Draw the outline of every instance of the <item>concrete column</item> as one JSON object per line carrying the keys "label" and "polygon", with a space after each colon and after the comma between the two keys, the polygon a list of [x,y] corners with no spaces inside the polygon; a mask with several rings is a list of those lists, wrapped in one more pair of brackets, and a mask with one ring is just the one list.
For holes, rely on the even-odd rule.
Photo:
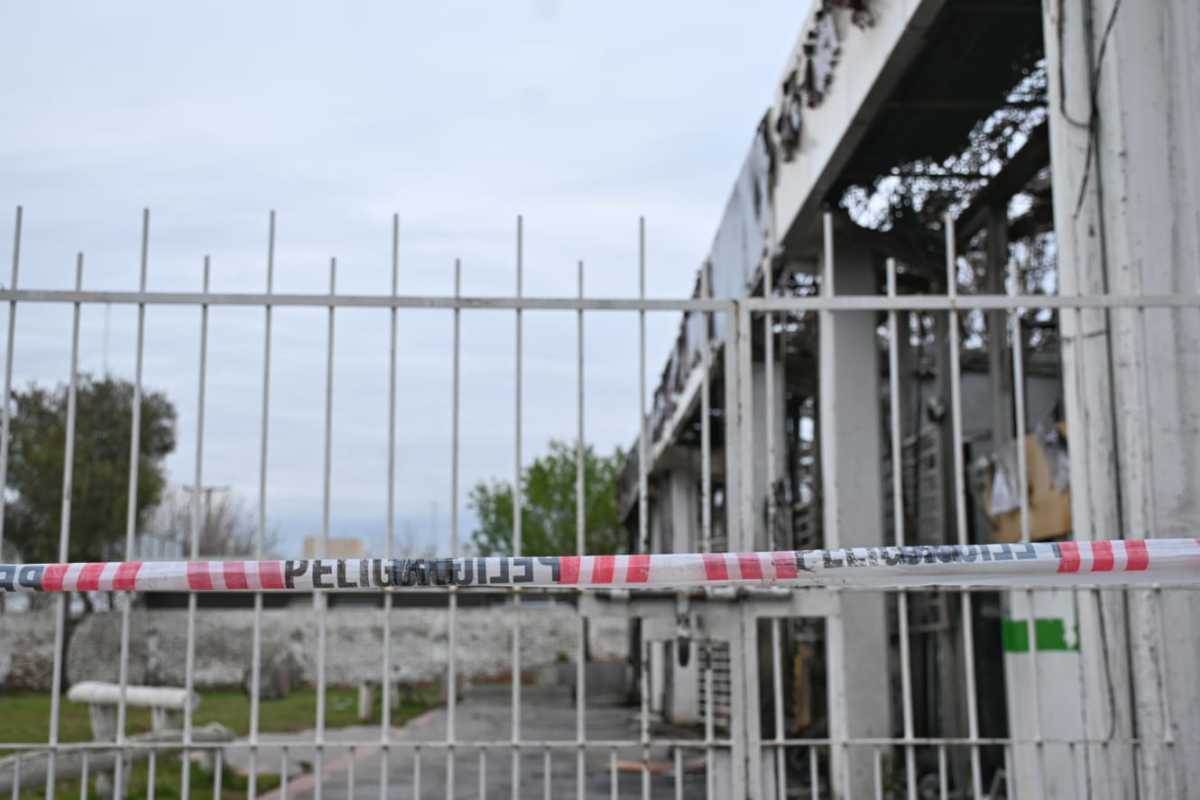
{"label": "concrete column", "polygon": [[[672,460],[672,466],[665,482],[666,488],[664,502],[669,505],[671,541],[664,544],[673,552],[695,552],[699,547],[700,538],[699,503],[698,497],[700,476],[690,463],[690,459],[677,458]],[[666,647],[667,668],[671,679],[667,682],[666,713],[671,722],[684,724],[700,722],[700,676],[697,646],[693,641],[687,666],[680,666],[675,642]]]}
{"label": "concrete column", "polygon": [[700,712],[700,694],[699,643],[693,640],[689,651],[690,655],[688,664],[685,668],[678,664],[678,643],[671,643],[667,650],[668,657],[671,661],[668,667],[671,671],[667,715],[670,721],[677,724],[697,724],[703,721]]}
{"label": "concrete column", "polygon": [[[878,546],[884,543],[881,468],[883,455],[880,413],[880,373],[874,312],[823,312],[820,321],[820,439],[825,540],[826,547]],[[826,637],[831,735],[836,739],[851,737],[885,737],[891,735],[887,637],[884,600],[881,594],[841,593],[838,615],[826,620]],[[852,241],[839,238],[835,248],[835,288],[837,295],[878,293],[873,253]],[[856,748],[846,753],[835,746],[831,755],[838,797],[867,797],[873,794],[873,758],[868,749]]]}
{"label": "concrete column", "polygon": [[666,657],[667,653],[666,642],[659,640],[649,641],[648,647],[650,660],[649,683],[650,700],[649,705],[652,713],[662,714],[664,710],[666,675]]}
{"label": "concrete column", "polygon": [[695,552],[699,549],[701,534],[700,530],[698,493],[700,477],[697,470],[692,469],[690,463],[679,459],[673,459],[671,468],[664,482],[664,504],[669,508],[669,536],[663,543],[664,551],[678,553]]}
{"label": "concrete column", "polygon": [[[774,542],[768,537],[766,513],[767,504],[771,488],[767,482],[768,463],[766,399],[767,395],[767,366],[765,361],[756,361],[751,368],[754,407],[752,415],[754,461],[753,465],[754,525],[752,550],[774,550]],[[773,404],[773,439],[775,451],[775,462],[774,475],[776,480],[786,477],[785,408],[785,372],[781,359],[782,354],[777,346],[775,354],[776,363],[772,366],[774,395]]]}
{"label": "concrete column", "polygon": [[[1113,0],[1064,0],[1044,3],[1047,60],[1049,64],[1051,153],[1060,281],[1062,293],[1197,294],[1200,290],[1200,85],[1200,5],[1188,0],[1123,5]],[[1071,448],[1072,511],[1077,538],[1193,536],[1200,523],[1200,331],[1200,314],[1194,310],[1130,310],[1062,314],[1064,383]],[[1163,595],[1160,621],[1158,599],[1149,592],[1130,592],[1127,598],[1088,596],[1080,609],[1087,735],[1102,739],[1137,735],[1143,743],[1136,751],[1117,743],[1087,748],[1088,795],[1092,797],[1190,797],[1200,792],[1200,763],[1185,744],[1200,735],[1200,637],[1190,635],[1200,612],[1200,599],[1187,592]]]}

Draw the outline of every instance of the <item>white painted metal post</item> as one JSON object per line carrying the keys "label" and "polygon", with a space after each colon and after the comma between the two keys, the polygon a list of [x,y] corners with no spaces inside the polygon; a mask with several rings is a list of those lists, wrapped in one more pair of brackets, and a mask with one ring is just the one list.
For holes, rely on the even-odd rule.
{"label": "white painted metal post", "polygon": [[[1024,358],[1020,310],[1008,313],[1009,336],[1012,352],[1013,378],[1013,392],[1017,461],[1017,485],[1019,504],[1019,517],[1022,543],[1030,543],[1030,529],[1027,456],[1025,446],[1026,428]],[[1025,590],[1026,630],[1029,643],[1029,666],[1032,685],[1031,710],[1033,721],[1035,779],[1034,784],[1039,793],[1046,793],[1044,750],[1042,735],[1041,684],[1041,671],[1038,664],[1035,613],[1035,596],[1033,590]],[[1016,293],[1016,276],[1014,271],[1009,290],[1010,295]],[[1013,783],[1016,777],[1011,770],[1006,774],[1006,781]]]}
{"label": "white painted metal post", "polygon": [[[952,309],[948,314],[948,338],[951,390],[951,410],[953,453],[955,525],[958,545],[968,544],[967,533],[965,492],[965,468],[963,460],[963,432],[959,341],[960,337],[958,312]],[[965,689],[968,718],[968,736],[973,741],[979,738],[976,680],[975,674],[972,605],[970,592],[961,592],[961,621],[963,640],[963,656],[966,681]],[[957,257],[953,217],[946,215],[944,220],[947,296],[952,299],[957,297]],[[973,792],[977,797],[982,795],[982,770],[979,746],[973,743],[970,748]]]}
{"label": "white painted metal post", "polygon": [[[264,558],[266,527],[266,506],[270,393],[272,312],[270,304],[264,306],[264,341],[259,453],[259,485],[255,550],[257,559]],[[262,651],[262,625],[263,595],[260,591],[255,593],[251,669],[250,743],[247,793],[250,800],[257,798],[258,747],[260,722]],[[266,272],[266,291],[269,295],[273,290],[274,257],[276,228],[276,212],[272,210],[269,216],[268,242]]]}
{"label": "white painted metal post", "polygon": [[[838,478],[839,456],[836,444],[837,432],[834,426],[838,397],[835,367],[836,353],[835,319],[831,310],[822,308],[819,312],[818,357],[819,370],[818,397],[821,474],[820,491],[822,505],[824,546],[830,548],[842,546],[840,532],[840,490]],[[834,797],[850,792],[850,772],[844,742],[848,735],[847,687],[845,677],[845,634],[840,606],[837,615],[826,620],[826,655],[829,677],[827,682],[830,748],[830,787]],[[825,298],[835,297],[834,246],[832,213],[824,212],[822,219],[822,256],[821,295]]]}
{"label": "white painted metal post", "polygon": [[[755,621],[743,605],[739,610],[741,621],[732,640],[731,665],[731,717],[733,790],[736,797],[761,797],[761,765],[759,717],[759,683]],[[738,511],[736,527],[729,532],[730,549],[744,551],[752,549],[754,522],[753,448],[752,333],[750,312],[746,303],[738,302],[736,306],[737,347],[736,370],[737,426],[739,480],[737,496],[726,499]]]}
{"label": "white painted metal post", "polygon": [[[199,542],[201,533],[200,506],[203,483],[203,453],[207,364],[209,307],[206,303],[201,305],[201,316],[197,400],[197,419],[193,489],[191,494],[190,535],[190,558],[196,561],[199,557]],[[187,636],[185,658],[185,688],[190,697],[194,690],[195,672],[195,649],[197,596],[193,590],[188,596]],[[190,797],[191,769],[191,760],[188,746],[192,744],[193,728],[193,710],[190,703],[184,710],[183,750],[181,784],[181,797],[186,800]],[[211,265],[210,258],[207,254],[204,258],[202,284],[204,293],[209,292]]]}
{"label": "white painted metal post", "polygon": [[[711,348],[712,314],[702,311],[704,321],[701,346],[701,365],[702,374],[700,411],[701,417],[701,534],[702,552],[709,553],[713,552],[712,537],[712,464],[711,441],[711,380],[712,358]],[[704,729],[705,751],[705,800],[712,800],[715,794],[715,773],[716,765],[714,740],[715,726],[715,715],[714,679],[712,659],[712,640],[706,637],[704,644],[704,677],[705,706]],[[712,294],[710,282],[711,263],[707,262],[701,267],[700,298],[710,299]]]}
{"label": "white painted metal post", "polygon": [[[3,391],[4,402],[0,404],[0,487],[7,486],[10,420],[10,403],[14,354],[17,304],[15,299],[9,302]],[[11,267],[10,287],[15,291],[18,286],[23,208],[17,205],[15,215]],[[6,493],[0,490],[0,553],[3,553],[5,512],[7,500]]]}
{"label": "white painted metal post", "polygon": [[[523,377],[522,308],[518,305],[515,311],[515,395],[514,422],[515,434],[514,457],[513,512],[513,556],[522,555],[522,513],[523,491],[522,468],[522,383]],[[520,800],[521,671],[520,613],[521,595],[515,588],[512,593],[512,607],[513,623],[511,667],[512,727],[511,791],[513,800]],[[523,217],[517,216],[516,262],[516,296],[519,301],[523,293]]]}
{"label": "white painted metal post", "polygon": [[[461,310],[457,307],[453,310],[452,367],[452,430],[450,524],[450,550],[452,558],[458,558],[459,550],[460,409]],[[455,586],[449,586],[448,629],[447,718],[446,729],[447,746],[446,759],[446,799],[451,800],[455,795],[455,785],[457,686],[457,591]],[[457,300],[461,295],[461,261],[455,258],[454,269],[454,295]]]}
{"label": "white painted metal post", "polygon": [[[63,483],[59,544],[59,559],[64,562],[69,560],[70,520],[74,479],[73,475],[78,376],[78,358],[81,304],[76,302],[73,309],[72,337],[64,454]],[[62,677],[66,668],[62,658],[67,616],[70,612],[67,595],[58,595],[56,607],[55,649],[52,673],[51,700],[45,795],[51,800],[55,797],[56,763],[59,736]],[[77,291],[82,290],[83,254],[79,253],[76,258],[75,287]]]}
{"label": "white painted metal post", "polygon": [[[332,493],[331,477],[332,467],[332,429],[335,339],[335,306],[337,261],[331,257],[329,271],[329,290],[330,304],[328,309],[325,388],[324,395],[324,439],[323,462],[322,516],[319,550],[319,557],[324,557],[328,552],[331,527]],[[314,740],[314,797],[320,800],[323,795],[327,676],[328,600],[324,594],[315,591],[313,595],[318,627],[317,658],[316,716]]]}
{"label": "white painted metal post", "polygon": [[[888,334],[889,418],[892,483],[893,543],[897,546],[905,545],[903,491],[903,444],[901,435],[900,344],[897,311],[890,309],[887,313]],[[911,662],[908,611],[908,593],[901,589],[897,594],[898,631],[901,678],[901,695],[905,752],[906,798],[917,800],[917,783],[915,749],[913,745],[914,729]],[[895,259],[889,258],[886,263],[886,289],[889,299],[897,296]]]}
{"label": "white painted metal post", "polygon": [[[638,552],[646,554],[652,552],[648,515],[648,435],[646,415],[646,340],[645,311],[644,306],[638,310],[639,334],[639,382],[638,405],[639,416],[638,457],[638,511],[639,541]],[[651,681],[649,681],[651,650],[645,636],[644,622],[639,636],[640,650],[640,723],[642,750],[641,778],[643,800],[649,800],[650,790],[649,751],[649,716]],[[645,301],[646,250],[645,217],[638,217],[638,296],[640,301]]]}
{"label": "white painted metal post", "polygon": [[[127,500],[125,560],[131,561],[135,559],[134,547],[137,518],[137,492],[140,458],[141,399],[144,355],[145,305],[139,303],[136,342],[134,391],[131,406],[131,431],[129,481]],[[118,747],[125,746],[126,712],[125,690],[128,684],[128,674],[130,618],[132,594],[125,594],[122,610],[118,682],[121,688],[121,696],[118,704],[116,734]],[[142,222],[141,251],[139,277],[139,292],[144,293],[146,289],[146,281],[148,246],[149,210],[144,208]],[[119,756],[116,761],[113,783],[114,796],[122,797],[125,790],[125,759]]]}
{"label": "white painted metal post", "polygon": [[[835,243],[833,215],[824,218],[822,300],[827,306],[819,314],[819,434],[825,547],[875,547],[883,544],[883,489],[879,462],[883,451],[876,311],[881,302],[873,256],[855,240],[847,240],[845,249]],[[876,701],[888,693],[886,606],[882,594],[839,592],[835,612],[826,618],[826,650],[829,701],[830,773],[836,796],[865,797],[872,791],[871,754],[867,748],[849,744],[850,740],[882,738],[890,734],[890,705]],[[864,310],[832,310],[834,301],[861,296],[870,303]],[[836,274],[834,256],[835,244],[839,249]]]}
{"label": "white painted metal post", "polygon": [[[774,315],[769,311],[763,313],[764,357],[764,430],[765,446],[766,536],[763,542],[751,542],[756,550],[760,544],[767,549],[790,548],[792,543],[779,543],[776,531],[777,512],[776,501],[777,446],[776,437],[774,326]],[[784,723],[785,709],[783,701],[780,620],[771,619],[772,697],[775,741],[773,752],[775,767],[775,795],[782,800],[786,797],[786,752],[781,742],[784,737]],[[763,266],[763,297],[773,297],[773,264],[768,260]],[[756,747],[757,752],[761,761],[761,747]],[[754,732],[759,735],[760,728]]]}
{"label": "white painted metal post", "polygon": [[[389,311],[388,427],[387,446],[386,531],[385,556],[389,561],[394,557],[395,532],[396,424],[398,308],[392,307]],[[390,783],[392,670],[391,665],[391,645],[393,597],[390,587],[384,594],[382,606],[381,722],[380,793],[380,800],[386,800]],[[394,213],[392,218],[391,241],[391,297],[398,295],[399,260],[399,215]]]}
{"label": "white painted metal post", "polygon": [[[576,365],[576,461],[575,494],[576,514],[575,549],[578,556],[586,555],[585,527],[586,523],[585,431],[584,320],[584,313],[581,307],[576,313],[577,336]],[[578,613],[578,635],[576,677],[576,792],[578,800],[584,800],[585,795],[586,739],[586,694],[587,640],[588,622],[582,612],[583,597],[582,592],[576,597]],[[581,301],[584,296],[584,263],[579,261],[577,267],[577,296]]]}

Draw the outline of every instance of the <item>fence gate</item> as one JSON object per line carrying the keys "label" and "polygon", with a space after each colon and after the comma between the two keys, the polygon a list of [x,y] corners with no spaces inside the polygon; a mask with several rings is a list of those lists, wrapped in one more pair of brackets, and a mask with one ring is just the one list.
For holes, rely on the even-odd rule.
{"label": "fence gate", "polygon": [[[630,299],[586,297],[581,267],[574,297],[528,297],[522,292],[522,230],[518,220],[515,293],[507,297],[464,297],[456,268],[453,295],[401,296],[395,227],[390,294],[339,294],[331,262],[328,294],[276,293],[273,214],[261,292],[213,293],[207,258],[194,292],[149,292],[149,214],[143,221],[139,286],[121,291],[90,291],[81,254],[72,290],[24,288],[18,210],[10,281],[0,294],[7,307],[5,397],[22,354],[16,320],[51,304],[71,309],[71,329],[63,333],[63,381],[69,386],[59,565],[1,568],[0,587],[47,592],[54,631],[46,740],[13,741],[0,713],[0,788],[13,796],[77,796],[110,784],[113,795],[153,795],[157,773],[178,769],[180,796],[195,793],[194,774],[211,775],[203,792],[243,791],[250,797],[982,797],[1089,797],[1098,765],[1140,762],[1179,777],[1197,742],[1173,737],[1171,637],[1164,637],[1164,609],[1194,608],[1195,554],[1178,542],[1088,542],[1093,531],[1053,544],[1031,544],[1029,497],[1020,491],[1018,538],[990,546],[977,535],[963,418],[960,319],[979,310],[999,311],[1009,320],[1017,442],[1027,437],[1020,321],[1037,308],[1059,314],[1065,359],[1082,344],[1074,335],[1087,310],[1104,309],[1135,327],[1156,314],[1196,314],[1196,296],[957,295],[952,222],[947,219],[946,294],[896,295],[896,264],[888,260],[882,293],[871,270],[842,257],[826,221],[818,295],[779,295],[767,281],[760,297],[713,298],[703,284],[693,297],[676,300],[646,298],[644,228],[639,228],[639,295]],[[190,523],[182,558],[190,563],[138,561],[136,514],[128,514],[123,548],[104,564],[69,565],[81,313],[118,304],[137,309],[130,452],[138,454],[147,308],[169,306],[194,312],[200,345],[195,357],[196,423]],[[524,325],[529,314],[574,313],[576,427],[564,437],[577,444],[576,555],[551,558],[524,548],[521,492],[514,493],[512,558],[478,558],[464,551],[460,528],[461,319],[465,313],[512,313],[515,342],[513,480],[522,476]],[[257,552],[253,560],[201,561],[198,540],[206,475],[205,424],[211,308],[244,307],[262,312],[264,338],[244,345],[261,353]],[[203,682],[200,631],[209,592],[249,592],[250,684],[246,735],[215,742],[188,700],[178,702],[180,733],[132,734],[131,715],[149,696],[132,687],[131,651],[144,649],[133,590],[179,593],[185,604],[176,614],[182,634],[184,699]],[[390,315],[387,408],[387,540],[378,558],[323,560],[330,540],[334,397],[356,388],[335,384],[335,337],[343,314],[378,308]],[[450,395],[450,536],[434,560],[403,557],[396,549],[397,393],[397,320],[414,311],[442,311],[452,337]],[[272,395],[273,315],[289,307],[323,313],[326,349],[307,358],[324,376],[323,499],[315,559],[265,560],[269,428],[282,402]],[[629,553],[590,559],[585,551],[584,413],[590,387],[584,344],[587,318],[614,312],[637,317],[639,393],[628,400],[641,422],[628,473],[634,481]],[[70,631],[71,591],[115,592],[119,626],[112,737],[97,742],[64,727],[63,640]],[[316,693],[311,732],[303,737],[272,734],[261,678],[280,615],[272,599],[287,590],[312,593],[303,634]],[[910,312],[934,318],[945,333],[949,393],[940,435],[904,447],[901,419],[900,319]],[[664,415],[697,420],[694,441],[680,453],[646,405],[646,318],[656,313],[701,318],[689,401],[673,398]],[[437,662],[443,702],[416,722],[393,727],[393,702],[416,655],[397,627],[416,588],[435,595],[428,651]],[[817,317],[818,375],[814,431],[803,434],[780,425],[785,359],[776,353],[791,318]],[[1097,665],[1128,643],[1104,638],[1116,610],[1137,620],[1138,654],[1150,654],[1137,702],[1154,704],[1167,721],[1158,732],[1136,731]],[[332,727],[342,696],[331,694],[331,668],[348,660],[375,677],[356,680],[368,706],[379,687],[379,724]],[[625,625],[628,649],[615,678],[594,666],[597,630]],[[787,449],[816,453],[817,486],[777,492]],[[819,532],[824,550],[798,554],[780,546],[778,514]],[[497,640],[509,649],[503,674],[463,676]],[[375,650],[347,654],[343,628],[369,617]],[[946,492],[904,459],[920,460],[945,459]],[[1076,389],[1068,386],[1064,437],[1076,448]],[[0,482],[8,486],[10,405],[4,405]],[[948,537],[913,527],[946,511]],[[130,460],[128,509],[136,508],[140,459]],[[913,494],[944,498],[947,509],[913,510]],[[350,590],[378,598],[377,608],[337,603]],[[1028,485],[1026,453],[1018,447],[1016,486]],[[570,643],[550,659],[532,651],[547,641]],[[14,632],[20,614],[10,603],[0,626]],[[101,709],[102,690],[78,696]]]}

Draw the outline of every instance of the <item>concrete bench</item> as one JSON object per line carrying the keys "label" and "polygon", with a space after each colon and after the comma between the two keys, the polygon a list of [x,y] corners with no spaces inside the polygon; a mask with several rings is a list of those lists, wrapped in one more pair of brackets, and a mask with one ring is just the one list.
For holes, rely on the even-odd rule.
{"label": "concrete bench", "polygon": [[[182,688],[137,686],[125,686],[126,708],[150,708],[152,730],[147,734],[129,737],[128,743],[174,741],[182,741],[183,714],[189,704],[193,712],[199,705],[199,696]],[[67,700],[88,705],[93,739],[98,742],[116,741],[117,719],[122,689],[119,684],[87,680],[72,686],[67,693]],[[119,754],[100,751],[89,755],[95,776],[97,794],[106,795],[113,791],[111,771]],[[222,726],[214,723],[193,730],[193,741],[228,742],[235,737]],[[198,752],[202,770],[211,772],[213,768],[213,750],[205,749]],[[64,772],[60,769],[59,775],[75,775],[74,768],[82,769],[82,759],[74,759],[79,763],[69,762],[63,765],[69,768]],[[145,757],[146,752],[133,749],[129,752],[129,759]]]}
{"label": "concrete bench", "polygon": [[[182,714],[189,703],[193,711],[199,706],[199,696],[193,693],[190,697],[185,689],[166,687],[127,686],[125,690],[125,700],[127,708],[149,708],[151,712],[151,732],[182,729]],[[97,741],[114,741],[116,737],[117,715],[122,688],[117,684],[95,681],[86,681],[71,686],[67,696],[70,701],[87,704],[93,737]]]}

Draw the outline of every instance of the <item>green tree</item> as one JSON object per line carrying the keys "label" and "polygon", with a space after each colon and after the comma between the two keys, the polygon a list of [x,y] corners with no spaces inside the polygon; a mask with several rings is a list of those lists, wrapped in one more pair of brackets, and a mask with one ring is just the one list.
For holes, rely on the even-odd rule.
{"label": "green tree", "polygon": [[[551,439],[547,454],[537,459],[525,469],[522,478],[522,550],[525,555],[568,555],[576,553],[576,449],[574,444]],[[584,458],[585,540],[588,554],[612,554],[621,548],[625,534],[620,524],[617,503],[617,479],[624,457],[618,449],[610,456],[597,455],[591,446],[585,446]],[[482,556],[512,554],[513,518],[513,490],[510,482],[493,480],[479,482],[469,493],[468,504],[478,517],[478,526],[472,535],[472,543]]]}
{"label": "green tree", "polygon": [[[70,561],[101,561],[120,553],[126,527],[134,384],[108,376],[98,380],[81,373],[77,384],[69,556]],[[10,400],[11,414],[5,537],[18,548],[25,562],[53,562],[59,560],[59,540],[62,509],[68,394],[66,384],[51,390],[31,384],[27,390],[14,392]],[[138,528],[146,521],[147,512],[159,502],[166,483],[164,459],[174,450],[176,413],[172,403],[162,393],[142,391],[141,405],[137,515]]]}

